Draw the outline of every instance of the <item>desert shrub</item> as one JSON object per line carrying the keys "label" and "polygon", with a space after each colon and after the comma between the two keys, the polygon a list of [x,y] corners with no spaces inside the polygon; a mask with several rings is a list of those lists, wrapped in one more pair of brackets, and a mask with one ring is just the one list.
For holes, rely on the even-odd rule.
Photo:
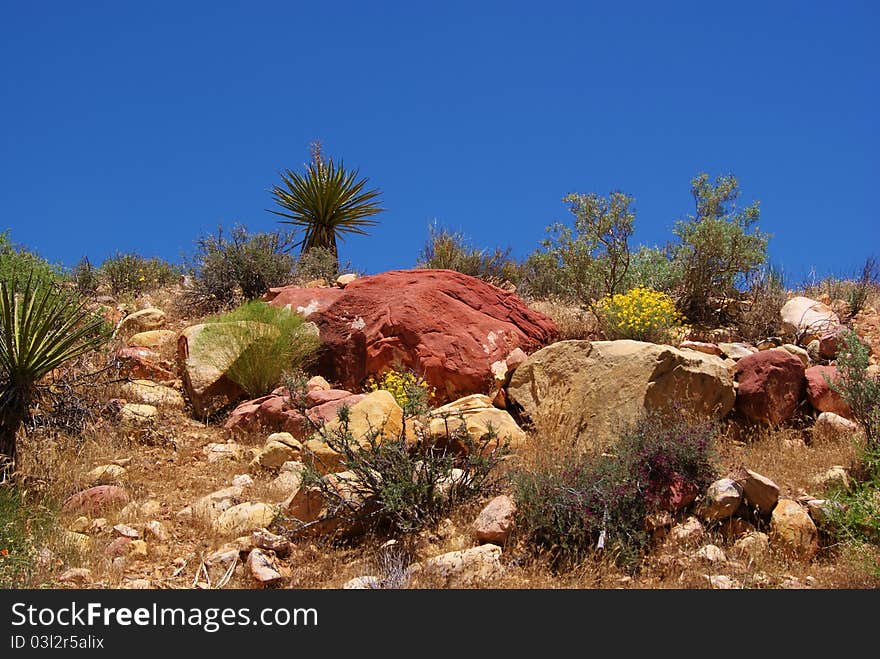
{"label": "desert shrub", "polygon": [[22,246],[11,242],[8,236],[8,231],[0,232],[0,280],[9,282],[14,280],[21,284],[25,283],[23,273],[30,273],[34,280],[53,282],[59,281],[61,277],[61,268],[50,263],[35,253]]}
{"label": "desert shrub", "polygon": [[880,291],[880,264],[875,257],[870,257],[866,259],[861,272],[846,292],[844,299],[847,303],[850,315],[855,316],[863,309],[871,294]]}
{"label": "desert shrub", "polygon": [[14,485],[0,485],[0,589],[23,588],[33,587],[31,579],[38,562],[38,552],[52,534],[57,531],[57,516],[54,509],[34,501]]}
{"label": "desert shrub", "polygon": [[677,222],[673,231],[679,242],[671,247],[673,259],[682,275],[677,296],[680,310],[694,322],[717,322],[719,318],[711,302],[712,298],[737,298],[745,277],[766,262],[767,235],[759,231],[756,226],[760,216],[759,203],[755,202],[741,210],[735,206],[740,194],[737,179],[732,175],[718,176],[713,184],[706,173],[701,173],[691,181],[691,190],[697,212]]}
{"label": "desert shrub", "polygon": [[244,225],[235,225],[227,238],[221,226],[215,234],[204,235],[196,240],[196,251],[189,268],[194,277],[192,287],[184,293],[186,302],[204,311],[214,311],[229,307],[239,302],[258,298],[272,287],[288,284],[292,281],[295,262],[289,251],[293,244],[293,235],[279,231],[250,234]]}
{"label": "desert shrub", "polygon": [[530,308],[551,318],[557,327],[558,333],[558,340],[596,340],[601,338],[599,321],[594,313],[575,304],[553,299],[546,299],[542,300],[533,300],[528,303]]}
{"label": "desert shrub", "polygon": [[432,223],[429,227],[429,237],[418,258],[416,266],[421,268],[454,270],[483,280],[489,283],[500,286],[508,282],[516,284],[519,279],[518,265],[510,258],[510,248],[503,250],[497,247],[491,251],[478,249],[469,245],[463,234],[453,232]]}
{"label": "desert shrub", "polygon": [[[299,256],[294,265],[293,282],[298,285],[302,285],[311,281],[323,279],[328,284],[332,284],[341,273],[337,256],[330,248],[318,247],[313,247]],[[348,272],[351,266],[349,262],[342,268]]]}
{"label": "desert shrub", "polygon": [[[326,426],[319,431],[323,441],[342,456],[343,469],[351,473],[345,483],[356,496],[345,497],[313,467],[306,466],[303,485],[317,487],[327,505],[330,516],[362,529],[404,533],[416,531],[439,521],[457,504],[496,492],[503,476],[497,467],[510,452],[509,446],[492,433],[480,442],[475,442],[462,427],[444,442],[425,440],[409,441],[404,431],[396,437],[380,438],[382,428],[378,428],[360,442],[354,439],[349,429],[348,408],[344,407],[338,411],[339,427]],[[453,445],[465,450],[450,450]]]}
{"label": "desert shrub", "polygon": [[364,387],[367,392],[382,390],[390,392],[394,397],[398,405],[402,408],[405,417],[410,417],[429,412],[430,402],[434,395],[434,390],[423,378],[412,371],[401,366],[397,366],[376,377],[370,377]]}
{"label": "desert shrub", "polygon": [[315,354],[320,344],[319,338],[309,331],[302,316],[282,307],[278,307],[254,300],[232,311],[210,317],[204,321],[208,324],[198,339],[198,350],[205,354],[214,355],[219,364],[230,364],[225,375],[241,386],[249,396],[254,397],[265,395],[281,382],[284,372],[302,366]]}
{"label": "desert shrub", "polygon": [[135,253],[123,253],[117,252],[103,262],[100,268],[100,279],[108,285],[113,295],[130,294],[135,296],[151,290],[178,283],[181,272],[179,268],[157,257],[144,257]]}
{"label": "desert shrub", "polygon": [[597,310],[606,335],[610,339],[631,339],[643,341],[666,342],[671,338],[670,330],[684,321],[683,317],[677,312],[673,299],[664,293],[646,288],[635,288],[626,293],[603,297],[598,303]]}
{"label": "desert shrub", "polygon": [[780,310],[786,301],[787,295],[782,272],[768,266],[759,269],[748,276],[744,298],[741,308],[737,312],[734,321],[738,332],[743,340],[755,342],[777,334],[781,328]]}
{"label": "desert shrub", "polygon": [[553,254],[548,251],[539,249],[530,254],[522,263],[520,267],[520,278],[516,293],[527,300],[555,300],[561,303],[577,304],[574,294],[566,287],[566,279],[562,275],[559,259]]}
{"label": "desert shrub", "polygon": [[84,296],[94,296],[101,282],[101,278],[99,269],[94,267],[87,257],[83,257],[71,271],[70,278],[79,293]]}
{"label": "desert shrub", "polygon": [[648,540],[645,530],[645,519],[648,514],[666,508],[672,494],[684,490],[697,492],[710,483],[714,475],[712,446],[716,428],[708,423],[691,424],[683,420],[665,421],[654,415],[644,417],[622,435],[613,455],[591,453],[569,454],[517,472],[513,476],[519,528],[532,545],[551,551],[557,563],[565,565],[579,561],[599,550],[609,550],[621,566],[635,569]]}
{"label": "desert shrub", "polygon": [[[849,405],[855,420],[864,432],[864,443],[860,448],[859,466],[850,489],[833,491],[829,494],[832,532],[838,537],[849,543],[880,543],[880,378],[868,375],[869,350],[853,331],[845,333],[836,357],[836,364],[840,380],[828,383]],[[880,563],[874,569],[880,574]]]}
{"label": "desert shrub", "polygon": [[668,249],[641,245],[637,251],[631,254],[628,268],[621,290],[628,290],[638,287],[644,287],[670,294],[674,293],[680,285],[681,275],[678,263],[672,259]]}
{"label": "desert shrub", "polygon": [[[548,238],[542,241],[542,247],[527,259],[526,274],[527,287],[533,295],[537,290],[552,291],[556,296],[590,306],[606,294],[612,295],[621,290],[626,279],[630,260],[628,241],[633,232],[635,214],[631,207],[633,198],[621,192],[614,191],[607,198],[594,194],[570,194],[563,198],[574,218],[573,226],[556,223],[547,228]],[[544,267],[545,271],[541,274],[538,269]]]}

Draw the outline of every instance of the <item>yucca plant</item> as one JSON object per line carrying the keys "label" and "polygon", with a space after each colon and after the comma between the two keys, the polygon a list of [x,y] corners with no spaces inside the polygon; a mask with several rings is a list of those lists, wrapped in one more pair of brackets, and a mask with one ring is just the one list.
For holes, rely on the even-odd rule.
{"label": "yucca plant", "polygon": [[40,379],[62,364],[102,345],[109,336],[109,329],[103,319],[87,310],[82,302],[51,283],[34,276],[32,271],[20,286],[13,280],[0,282],[0,462],[0,477],[6,478],[16,458],[16,435],[26,417],[37,394]]}
{"label": "yucca plant", "polygon": [[319,141],[312,144],[312,158],[304,175],[287,169],[282,175],[282,185],[274,185],[271,191],[275,202],[285,210],[269,210],[275,214],[288,219],[280,222],[304,228],[304,237],[294,245],[300,247],[303,254],[315,247],[328,249],[337,257],[337,239],[348,233],[366,235],[365,228],[376,225],[377,221],[369,218],[384,210],[376,203],[381,193],[378,189],[364,190],[367,179],[357,180],[358,170],[348,171],[340,160],[338,165],[330,158],[324,158]]}

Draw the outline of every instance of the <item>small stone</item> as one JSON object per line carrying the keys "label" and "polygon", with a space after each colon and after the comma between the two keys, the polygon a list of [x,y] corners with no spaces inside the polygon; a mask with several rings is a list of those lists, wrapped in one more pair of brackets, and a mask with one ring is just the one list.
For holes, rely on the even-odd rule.
{"label": "small stone", "polygon": [[787,499],[780,499],[773,511],[771,517],[771,540],[785,553],[802,560],[808,561],[817,553],[819,548],[817,528],[807,512],[795,501]]}
{"label": "small stone", "polygon": [[848,490],[850,487],[850,479],[846,468],[840,465],[836,465],[831,467],[823,473],[818,475],[813,478],[813,484],[822,491],[835,490]]}
{"label": "small stone", "polygon": [[261,584],[267,585],[275,583],[284,578],[278,569],[273,556],[256,547],[249,554],[246,563],[252,577]]}
{"label": "small stone", "polygon": [[746,501],[764,515],[769,514],[774,508],[778,500],[779,488],[772,480],[748,469],[743,469],[732,477],[743,489]]}
{"label": "small stone", "polygon": [[144,528],[144,536],[153,538],[159,542],[166,542],[169,538],[169,534],[162,522],[155,520],[147,522]]}
{"label": "small stone", "polygon": [[306,387],[308,392],[320,390],[330,390],[332,387],[326,379],[320,376],[314,376],[306,382]]}
{"label": "small stone", "polygon": [[353,273],[347,273],[339,275],[336,279],[336,284],[341,288],[343,288],[357,279],[357,275]]}
{"label": "small stone", "polygon": [[127,581],[124,587],[127,589],[143,590],[152,588],[152,584],[150,580],[142,578],[138,578]]}
{"label": "small stone", "polygon": [[248,474],[240,474],[233,477],[232,482],[232,486],[244,488],[248,487],[254,484],[253,478]]}
{"label": "small stone", "polygon": [[703,518],[710,521],[725,519],[731,516],[741,504],[743,497],[743,488],[735,480],[728,478],[723,478],[712,483],[707,490],[704,503],[700,506],[700,513]]}
{"label": "small stone", "polygon": [[202,449],[202,453],[206,456],[209,463],[213,463],[222,460],[240,460],[244,453],[244,447],[239,444],[230,442],[231,443],[210,443]]}
{"label": "small stone", "polygon": [[375,576],[362,576],[351,579],[343,585],[342,589],[380,589],[382,585],[381,579]]}
{"label": "small stone", "polygon": [[215,524],[215,530],[221,535],[238,535],[269,526],[277,516],[279,510],[274,506],[260,502],[246,502],[231,507],[220,514]]}
{"label": "small stone", "polygon": [[86,477],[91,485],[103,485],[116,483],[125,475],[127,470],[123,467],[115,464],[107,464],[96,467],[87,473]]}
{"label": "small stone", "polygon": [[251,542],[255,548],[274,551],[278,556],[283,556],[289,553],[291,546],[290,541],[285,537],[269,532],[267,529],[263,528],[252,532],[251,537]]}
{"label": "small stone", "polygon": [[799,346],[792,344],[785,344],[780,347],[775,349],[784,350],[799,358],[804,366],[805,369],[810,367],[811,361],[807,350]]}
{"label": "small stone", "polygon": [[859,426],[852,421],[832,412],[823,412],[817,417],[812,430],[812,439],[814,443],[827,442],[833,442],[851,437],[859,431]]}
{"label": "small stone", "polygon": [[411,575],[429,575],[439,579],[445,588],[465,588],[478,586],[500,575],[503,571],[500,559],[502,551],[501,547],[491,544],[485,544],[477,547],[461,551],[455,551],[440,555],[410,566],[409,571]]}
{"label": "small stone", "polygon": [[690,516],[684,522],[676,525],[671,528],[668,535],[669,540],[676,544],[696,544],[702,539],[705,533],[704,527],[696,517]]}
{"label": "small stone", "polygon": [[145,560],[148,556],[148,546],[146,542],[142,540],[132,540],[128,547],[127,555],[130,557],[137,560]]}
{"label": "small stone", "polygon": [[705,577],[713,589],[738,589],[742,588],[741,584],[731,577],[724,575],[705,575]]}
{"label": "small stone", "polygon": [[146,404],[127,403],[120,409],[120,424],[125,427],[139,427],[150,424],[155,421],[158,416],[158,411],[155,406]]}
{"label": "small stone", "polygon": [[75,583],[84,584],[92,581],[92,574],[90,570],[86,568],[70,568],[64,572],[58,577],[58,581],[62,583]]}
{"label": "small stone", "polygon": [[62,510],[69,511],[97,512],[107,509],[124,506],[129,500],[127,493],[123,488],[115,485],[99,485],[77,493],[65,500],[62,506]]}
{"label": "small stone", "polygon": [[140,533],[135,529],[130,526],[123,524],[118,524],[112,527],[114,532],[119,536],[128,538],[135,539],[140,537]]}
{"label": "small stone", "polygon": [[118,537],[109,543],[105,548],[104,552],[107,557],[114,558],[124,556],[128,551],[128,546],[133,542],[131,538],[125,537]]}
{"label": "small stone", "polygon": [[101,535],[108,531],[111,527],[109,521],[105,518],[102,517],[93,519],[90,523],[87,532],[91,535]]}
{"label": "small stone", "polygon": [[83,533],[87,531],[89,527],[91,521],[88,517],[84,516],[80,516],[70,525],[69,530],[76,533]]}
{"label": "small stone", "polygon": [[709,544],[702,547],[696,552],[695,556],[699,559],[713,564],[726,562],[727,558],[723,550],[719,547],[713,544]]}
{"label": "small stone", "polygon": [[514,529],[516,512],[516,505],[512,498],[506,495],[500,495],[492,500],[480,513],[473,525],[474,532],[477,538],[481,543],[504,544]]}
{"label": "small stone", "polygon": [[736,540],[734,544],[733,550],[736,555],[753,563],[759,563],[767,560],[770,556],[770,552],[769,537],[764,533],[755,531],[746,534]]}

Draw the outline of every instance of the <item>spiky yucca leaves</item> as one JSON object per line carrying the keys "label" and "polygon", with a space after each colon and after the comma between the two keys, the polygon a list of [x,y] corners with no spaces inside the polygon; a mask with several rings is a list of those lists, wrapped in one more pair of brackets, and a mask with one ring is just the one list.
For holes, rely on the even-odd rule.
{"label": "spiky yucca leaves", "polygon": [[0,281],[0,461],[0,476],[6,476],[16,457],[16,435],[34,400],[39,380],[58,366],[89,351],[99,348],[109,337],[109,329],[104,320],[88,311],[83,304],[55,285],[30,274],[21,286],[14,281]]}
{"label": "spiky yucca leaves", "polygon": [[369,218],[384,210],[376,203],[381,193],[378,189],[364,191],[367,179],[357,180],[358,170],[347,171],[341,161],[338,165],[330,158],[325,159],[321,152],[320,143],[315,143],[312,148],[312,159],[305,173],[301,174],[288,170],[282,174],[282,185],[274,185],[271,191],[275,201],[284,211],[270,210],[270,212],[288,219],[280,222],[301,227],[305,230],[302,240],[296,243],[304,253],[315,247],[327,248],[337,256],[337,239],[348,233],[366,235],[365,228],[376,225],[377,221]]}

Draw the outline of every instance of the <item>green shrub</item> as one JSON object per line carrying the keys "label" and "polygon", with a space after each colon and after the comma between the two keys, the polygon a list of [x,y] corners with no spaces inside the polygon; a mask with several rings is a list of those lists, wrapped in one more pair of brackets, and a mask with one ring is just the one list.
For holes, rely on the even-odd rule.
{"label": "green shrub", "polygon": [[870,375],[867,370],[870,362],[870,350],[853,331],[847,331],[843,336],[835,361],[839,379],[836,383],[826,379],[833,390],[838,393],[849,406],[855,420],[862,428],[869,446],[876,447],[880,444],[880,378]]}
{"label": "green shrub", "polygon": [[624,294],[603,297],[596,306],[605,333],[608,339],[628,339],[666,343],[672,341],[671,330],[675,327],[681,325],[684,319],[676,310],[674,301],[667,294],[641,287],[635,288]]}
{"label": "green shrub", "polygon": [[319,338],[309,331],[302,316],[285,308],[273,306],[260,301],[253,300],[232,311],[206,319],[207,326],[198,339],[198,349],[202,354],[213,355],[218,364],[229,365],[226,370],[227,377],[239,384],[248,395],[255,398],[267,394],[280,383],[285,372],[296,369],[312,358],[320,345]]}
{"label": "green shrub", "polygon": [[871,294],[880,291],[880,265],[875,257],[867,258],[859,275],[853,282],[846,292],[844,299],[849,307],[849,316],[854,316],[862,310]]}
{"label": "green shrub", "polygon": [[643,287],[673,295],[681,284],[681,274],[678,263],[672,259],[668,249],[643,245],[630,256],[629,266],[621,290],[628,290],[638,287]]}
{"label": "green shrub", "polygon": [[186,302],[203,311],[214,311],[228,307],[245,300],[253,300],[267,292],[269,288],[288,284],[293,280],[294,258],[288,253],[294,241],[291,235],[280,231],[250,234],[245,226],[235,225],[227,239],[221,226],[215,235],[205,235],[196,240],[197,249],[190,270],[194,276],[193,286],[185,294]]}
{"label": "green shrub", "polygon": [[452,270],[481,279],[494,285],[500,286],[509,282],[515,285],[519,279],[518,265],[510,258],[510,248],[503,250],[497,247],[492,251],[476,249],[468,244],[464,235],[433,224],[429,226],[429,236],[418,258],[416,266],[420,268]]}
{"label": "green shrub", "polygon": [[711,184],[707,174],[701,173],[691,181],[691,190],[697,213],[677,222],[673,231],[680,241],[672,247],[673,258],[682,274],[678,296],[680,310],[693,322],[716,322],[721,320],[713,310],[712,298],[739,298],[739,286],[744,283],[744,278],[766,262],[768,236],[757,229],[756,225],[760,215],[759,203],[755,202],[741,210],[737,209],[736,202],[740,195],[737,179],[732,175],[720,176]]}
{"label": "green shrub", "polygon": [[[344,521],[350,528],[406,533],[416,531],[439,521],[456,505],[494,492],[500,484],[502,475],[497,467],[510,452],[509,446],[491,433],[481,442],[475,442],[463,427],[445,442],[421,441],[408,441],[404,431],[396,437],[380,439],[382,429],[378,428],[362,441],[356,441],[349,430],[349,410],[345,406],[338,411],[339,427],[324,426],[319,434],[328,447],[341,454],[344,470],[352,472],[347,484],[355,493],[356,505],[352,505],[351,497],[345,497],[312,466],[306,466],[303,485],[318,488],[329,510],[329,517]],[[465,450],[450,450],[453,445]]]}
{"label": "green shrub", "polygon": [[35,280],[50,282],[58,282],[61,278],[61,267],[50,263],[35,253],[28,250],[24,247],[11,242],[8,236],[8,231],[0,232],[0,280],[7,281],[16,281],[20,284],[24,283],[25,277],[22,273],[31,273]]}
{"label": "green shrub", "polygon": [[131,294],[136,296],[148,291],[178,283],[181,273],[178,268],[157,257],[145,257],[135,253],[123,253],[117,252],[102,263],[100,270],[100,279],[108,285],[113,295]]}
{"label": "green shrub", "polygon": [[686,490],[697,492],[710,483],[714,475],[712,445],[715,429],[708,423],[689,424],[682,420],[663,422],[657,415],[641,418],[629,431],[623,433],[614,455],[585,453],[548,460],[545,464],[514,474],[514,492],[517,503],[518,526],[532,544],[551,551],[558,564],[566,565],[579,561],[601,549],[610,551],[620,565],[635,569],[648,540],[645,530],[645,516],[667,506],[671,492]]}
{"label": "green shrub", "polygon": [[101,282],[100,272],[98,268],[95,268],[87,257],[83,257],[71,271],[70,277],[79,293],[84,296],[91,296],[95,295]]}
{"label": "green shrub", "polygon": [[35,586],[32,579],[38,565],[38,551],[58,529],[56,512],[51,508],[37,503],[24,496],[16,487],[7,484],[0,486],[0,589],[31,588]]}
{"label": "green shrub", "polygon": [[331,286],[338,276],[345,273],[354,273],[351,262],[347,261],[344,265],[340,266],[338,262],[338,257],[329,248],[313,247],[299,256],[294,265],[293,284],[303,285],[309,282],[322,279]]}

